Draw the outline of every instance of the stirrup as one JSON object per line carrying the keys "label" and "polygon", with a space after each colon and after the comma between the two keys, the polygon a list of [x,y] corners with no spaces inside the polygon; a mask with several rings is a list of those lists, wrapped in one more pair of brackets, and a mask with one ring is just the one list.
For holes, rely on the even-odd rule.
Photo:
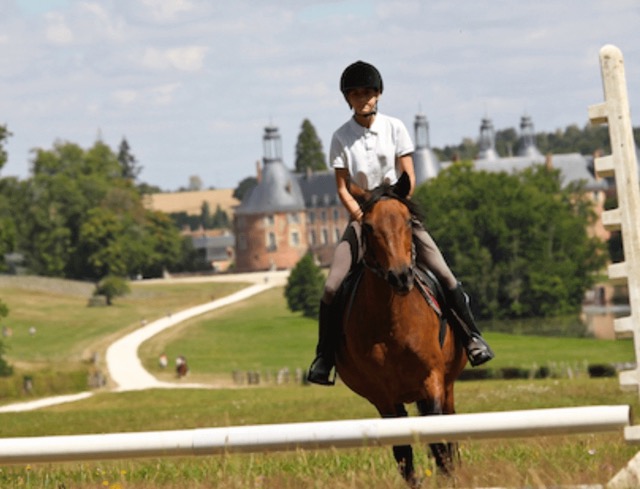
{"label": "stirrup", "polygon": [[494,358],[495,354],[486,342],[480,335],[473,334],[470,342],[465,347],[468,359],[472,367],[480,366]]}
{"label": "stirrup", "polygon": [[308,382],[326,386],[331,386],[335,385],[335,372],[332,380],[330,377],[333,365],[321,356],[317,356],[310,366],[307,376]]}

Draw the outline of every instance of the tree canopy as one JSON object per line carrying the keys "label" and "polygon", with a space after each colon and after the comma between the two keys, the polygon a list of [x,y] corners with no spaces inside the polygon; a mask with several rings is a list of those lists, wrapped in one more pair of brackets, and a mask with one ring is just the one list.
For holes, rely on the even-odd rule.
{"label": "tree canopy", "polygon": [[327,170],[326,158],[322,148],[322,143],[317,134],[315,128],[308,119],[304,119],[297,141],[295,151],[295,171],[299,173],[303,173],[308,169],[315,171]]}
{"label": "tree canopy", "polygon": [[[134,185],[135,159],[130,152],[128,146],[117,155],[104,143],[98,141],[88,150],[70,142],[56,142],[51,150],[37,149],[31,164],[31,177],[24,181],[9,179],[0,180],[3,192],[0,201],[0,221],[7,221],[0,233],[0,251],[19,251],[25,255],[26,265],[31,272],[39,275],[98,280],[107,275],[131,276],[139,274],[157,276],[181,259],[182,239],[177,229],[166,215],[145,209],[141,194]],[[7,207],[13,210],[9,215]]]}
{"label": "tree canopy", "polygon": [[530,168],[518,173],[474,171],[470,162],[453,165],[418,188],[414,197],[426,211],[426,226],[438,244],[454,272],[471,293],[474,312],[483,318],[546,316],[572,312],[579,309],[586,290],[593,285],[595,272],[600,271],[606,259],[603,243],[588,234],[587,227],[595,218],[591,203],[579,184],[562,187],[559,171],[546,169],[542,166]]}

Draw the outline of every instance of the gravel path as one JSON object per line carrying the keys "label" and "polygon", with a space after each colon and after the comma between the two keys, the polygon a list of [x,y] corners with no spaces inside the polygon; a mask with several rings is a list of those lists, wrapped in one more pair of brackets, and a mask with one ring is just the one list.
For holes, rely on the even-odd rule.
{"label": "gravel path", "polygon": [[[175,279],[160,279],[156,282],[165,282],[169,281],[191,283],[216,281],[221,282],[248,282],[252,285],[226,297],[184,310],[152,322],[119,339],[107,348],[106,361],[110,378],[116,385],[113,390],[118,392],[159,388],[213,388],[209,385],[159,381],[144,368],[138,356],[138,349],[142,343],[157,334],[183,321],[227,305],[247,299],[270,288],[284,285],[288,276],[288,271],[278,271],[247,274],[226,275],[207,277],[194,277]],[[59,404],[78,401],[92,396],[93,392],[89,391],[71,395],[57,396],[2,406],[0,406],[0,413],[28,411]]]}

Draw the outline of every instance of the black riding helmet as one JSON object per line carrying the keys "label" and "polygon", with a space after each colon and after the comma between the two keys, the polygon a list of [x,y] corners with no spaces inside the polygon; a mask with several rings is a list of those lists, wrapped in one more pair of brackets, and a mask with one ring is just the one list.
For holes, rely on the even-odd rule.
{"label": "black riding helmet", "polygon": [[348,91],[357,88],[372,88],[378,90],[381,94],[383,90],[383,81],[379,71],[371,64],[361,61],[357,61],[346,68],[341,75],[340,84],[341,91],[346,99]]}

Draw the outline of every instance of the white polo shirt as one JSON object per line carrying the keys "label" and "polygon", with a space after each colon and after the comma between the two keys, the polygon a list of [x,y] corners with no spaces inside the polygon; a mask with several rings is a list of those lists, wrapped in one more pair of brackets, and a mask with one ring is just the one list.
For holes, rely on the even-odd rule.
{"label": "white polo shirt", "polygon": [[360,125],[352,118],[335,131],[333,135],[330,150],[329,160],[334,169],[346,168],[355,182],[360,186],[369,190],[374,188],[385,182],[393,184],[397,181],[399,174],[395,158],[412,153],[414,149],[414,145],[404,124],[398,119],[378,113],[371,127],[367,128]]}

